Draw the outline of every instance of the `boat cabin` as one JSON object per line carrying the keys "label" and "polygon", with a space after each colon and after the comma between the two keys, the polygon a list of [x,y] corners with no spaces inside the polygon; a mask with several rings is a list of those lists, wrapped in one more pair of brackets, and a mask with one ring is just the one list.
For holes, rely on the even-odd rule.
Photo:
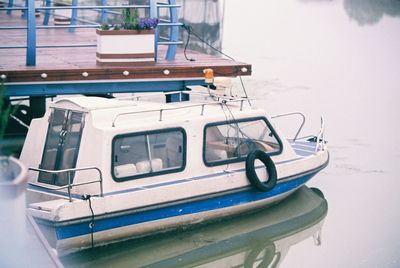
{"label": "boat cabin", "polygon": [[[296,154],[286,140],[282,140],[264,110],[250,107],[246,101],[214,101],[195,103],[178,102],[172,103],[161,103],[136,100],[110,99],[95,97],[76,97],[58,101],[52,104],[43,118],[33,120],[21,157],[22,161],[30,167],[38,168],[36,174],[32,171],[30,181],[39,185],[54,186],[64,186],[70,184],[84,184],[70,189],[75,196],[89,193],[94,194],[122,191],[134,187],[148,187],[155,183],[167,183],[174,180],[178,177],[191,178],[232,169],[243,168],[246,157],[251,150],[260,149],[275,158],[294,158]],[[90,182],[101,174],[102,190],[98,186],[94,192]],[[55,173],[49,171],[76,169],[90,167],[94,169],[75,170],[68,172]]]}

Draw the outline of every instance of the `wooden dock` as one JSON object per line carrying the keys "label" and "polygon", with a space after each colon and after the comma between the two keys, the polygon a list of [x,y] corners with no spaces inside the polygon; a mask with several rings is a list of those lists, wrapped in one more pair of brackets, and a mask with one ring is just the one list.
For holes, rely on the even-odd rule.
{"label": "wooden dock", "polygon": [[[251,75],[251,65],[216,56],[212,56],[192,51],[187,51],[187,56],[196,60],[194,61],[186,60],[182,49],[178,49],[175,60],[171,61],[165,60],[166,47],[161,46],[158,50],[158,61],[152,64],[140,65],[124,64],[113,66],[101,66],[96,63],[96,47],[54,48],[36,48],[36,66],[26,66],[26,49],[22,48],[16,49],[0,49],[0,75],[7,88],[7,96],[46,96],[50,95],[83,93],[88,94],[97,94],[107,92],[165,91],[178,90],[186,85],[197,84],[201,83],[204,75],[203,70],[207,68],[213,69],[216,77],[231,77]],[[65,29],[36,29],[37,45],[84,44],[96,44],[96,38],[95,29],[77,29],[72,33]],[[26,45],[26,30],[0,30],[0,45]],[[0,11],[0,26],[26,26],[26,20],[22,19],[20,11],[15,11],[10,15],[5,14],[5,11]],[[42,18],[37,18],[37,25],[41,25]]]}

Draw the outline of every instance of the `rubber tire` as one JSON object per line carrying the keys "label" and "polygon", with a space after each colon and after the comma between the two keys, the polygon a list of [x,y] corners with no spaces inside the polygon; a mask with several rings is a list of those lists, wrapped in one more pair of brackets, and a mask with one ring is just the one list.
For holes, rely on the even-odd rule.
{"label": "rubber tire", "polygon": [[323,193],[320,189],[313,187],[309,188],[316,194],[320,197],[324,199],[325,199],[325,197]]}
{"label": "rubber tire", "polygon": [[[276,247],[274,243],[268,240],[264,241],[262,241],[253,245],[251,245],[251,248],[249,253],[245,258],[244,264],[244,268],[263,267],[268,267],[272,262],[273,261],[276,254],[279,254],[279,260],[280,258],[280,254],[276,252]],[[260,253],[265,250],[264,256],[262,257],[262,261],[256,266],[255,267],[255,263],[259,261]]]}
{"label": "rubber tire", "polygon": [[[272,190],[275,186],[277,182],[277,173],[276,168],[272,160],[269,155],[264,152],[260,150],[256,150],[250,153],[249,153],[246,159],[246,175],[250,182],[254,187],[260,191],[265,192]],[[254,164],[256,159],[260,160],[266,167],[266,171],[268,175],[268,181],[262,183],[258,176],[256,172]]]}

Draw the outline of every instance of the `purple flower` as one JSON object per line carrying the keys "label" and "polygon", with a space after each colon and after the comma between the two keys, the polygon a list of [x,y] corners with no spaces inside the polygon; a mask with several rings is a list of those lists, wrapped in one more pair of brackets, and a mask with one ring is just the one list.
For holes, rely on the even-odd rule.
{"label": "purple flower", "polygon": [[153,29],[157,26],[158,22],[158,19],[144,18],[140,18],[139,21],[139,29]]}

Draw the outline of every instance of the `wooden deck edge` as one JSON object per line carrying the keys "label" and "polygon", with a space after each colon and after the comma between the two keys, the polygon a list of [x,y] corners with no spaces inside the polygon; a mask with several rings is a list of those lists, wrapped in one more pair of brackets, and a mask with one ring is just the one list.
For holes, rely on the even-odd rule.
{"label": "wooden deck edge", "polygon": [[147,66],[124,66],[96,68],[87,68],[65,69],[53,70],[47,69],[18,70],[14,71],[0,70],[0,74],[5,85],[12,83],[18,83],[57,82],[103,80],[124,80],[163,79],[184,79],[188,77],[199,78],[204,76],[203,69],[212,68],[216,77],[226,77],[249,76],[252,72],[252,66],[249,64],[242,64],[238,63],[237,65],[225,66],[201,65],[197,65],[193,67],[189,66],[159,66],[155,65]]}

